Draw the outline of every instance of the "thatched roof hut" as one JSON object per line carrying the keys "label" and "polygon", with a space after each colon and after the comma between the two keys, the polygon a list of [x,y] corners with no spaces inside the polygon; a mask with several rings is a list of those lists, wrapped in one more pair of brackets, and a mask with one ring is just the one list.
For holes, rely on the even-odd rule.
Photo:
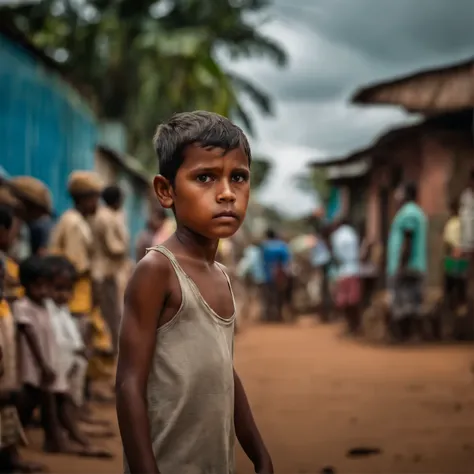
{"label": "thatched roof hut", "polygon": [[333,157],[323,160],[313,161],[309,163],[309,166],[313,168],[324,168],[326,172],[326,179],[334,184],[343,182],[365,176],[370,170],[372,157],[370,148],[358,150],[348,155],[341,157]]}
{"label": "thatched roof hut", "polygon": [[415,112],[427,115],[438,114],[457,110],[474,108],[474,57],[469,60],[447,67],[441,67],[419,72],[406,76],[368,86],[358,90],[352,98],[352,103],[367,105],[395,105],[403,107],[409,112]]}

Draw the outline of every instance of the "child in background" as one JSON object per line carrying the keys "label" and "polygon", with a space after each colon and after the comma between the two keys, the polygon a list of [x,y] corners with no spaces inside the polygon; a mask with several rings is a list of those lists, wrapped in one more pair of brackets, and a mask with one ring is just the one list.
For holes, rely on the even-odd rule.
{"label": "child in background", "polygon": [[64,256],[49,256],[44,259],[50,273],[51,293],[46,305],[50,313],[57,342],[61,355],[61,361],[58,361],[57,376],[61,379],[60,384],[67,387],[66,391],[70,394],[75,406],[82,407],[88,358],[87,350],[77,325],[71,314],[68,306],[73,293],[74,285],[77,274],[74,267]]}
{"label": "child in background", "polygon": [[40,405],[42,414],[41,419],[45,436],[44,443],[44,450],[48,452],[67,452],[56,414],[55,398],[52,391],[56,376],[53,369],[54,363],[59,357],[51,320],[45,305],[45,301],[49,293],[48,270],[44,260],[40,257],[30,257],[20,264],[20,281],[25,290],[25,296],[13,303],[13,312],[20,334],[20,351],[21,359],[20,374],[23,387],[18,406],[22,425],[26,426],[30,423],[34,410]]}
{"label": "child in background", "polygon": [[3,191],[0,196],[0,259],[2,259],[4,263],[5,273],[5,285],[4,294],[7,301],[12,302],[23,295],[19,279],[19,269],[18,265],[8,254],[12,241],[12,231],[13,223],[15,218],[14,213],[14,208],[9,201],[5,200],[5,190],[1,190]]}
{"label": "child in background", "polygon": [[0,344],[2,360],[2,372],[0,376],[0,472],[39,472],[44,469],[42,465],[25,462],[21,459],[18,448],[20,444],[26,444],[26,442],[15,404],[19,388],[17,372],[17,350],[15,325],[10,308],[4,296],[5,265],[0,259]]}
{"label": "child in background", "polygon": [[60,425],[65,429],[71,440],[80,445],[84,449],[76,453],[83,456],[100,457],[112,457],[109,453],[103,450],[93,450],[86,436],[79,428],[77,411],[82,405],[85,380],[88,362],[85,346],[76,323],[73,319],[68,307],[69,302],[72,297],[75,280],[77,275],[74,267],[66,258],[59,256],[50,256],[45,258],[45,264],[49,270],[50,282],[50,297],[46,302],[46,306],[49,312],[59,353],[54,367],[56,376],[55,382],[53,386],[59,421]]}

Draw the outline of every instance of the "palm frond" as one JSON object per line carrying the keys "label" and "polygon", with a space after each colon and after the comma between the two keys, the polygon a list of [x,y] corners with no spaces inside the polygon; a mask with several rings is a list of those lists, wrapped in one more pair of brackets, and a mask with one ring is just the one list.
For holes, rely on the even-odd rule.
{"label": "palm frond", "polygon": [[261,90],[247,79],[233,72],[229,72],[228,75],[231,81],[238,92],[241,92],[249,97],[252,101],[263,113],[268,114],[273,114],[271,97]]}

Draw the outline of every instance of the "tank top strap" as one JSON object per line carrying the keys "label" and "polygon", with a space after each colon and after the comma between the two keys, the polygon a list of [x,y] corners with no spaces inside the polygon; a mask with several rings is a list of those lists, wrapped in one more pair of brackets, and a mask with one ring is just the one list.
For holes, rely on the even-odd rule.
{"label": "tank top strap", "polygon": [[188,296],[188,293],[193,291],[190,287],[187,275],[182,268],[174,255],[170,250],[165,247],[161,245],[157,245],[146,249],[146,252],[154,251],[160,253],[166,257],[169,261],[173,268],[178,279],[181,288],[183,303]]}
{"label": "tank top strap", "polygon": [[229,288],[232,299],[234,309],[236,312],[236,303],[234,294],[231,281],[229,276],[224,265],[216,261],[217,262],[215,262],[220,270],[221,270],[225,277]]}

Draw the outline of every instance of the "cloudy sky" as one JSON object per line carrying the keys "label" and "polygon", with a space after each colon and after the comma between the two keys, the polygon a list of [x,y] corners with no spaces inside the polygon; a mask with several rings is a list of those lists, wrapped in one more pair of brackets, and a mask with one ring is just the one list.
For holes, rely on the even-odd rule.
{"label": "cloudy sky", "polygon": [[262,31],[280,42],[289,54],[289,65],[281,70],[259,58],[230,64],[234,70],[251,78],[273,96],[275,104],[275,115],[270,118],[254,113],[257,134],[253,141],[254,154],[263,154],[271,158],[275,166],[273,176],[259,198],[264,202],[271,203],[289,212],[298,213],[306,212],[314,206],[313,199],[297,191],[292,184],[292,175],[304,170],[306,163],[318,157],[339,156],[366,145],[387,127],[406,121],[408,117],[397,108],[381,107],[361,108],[348,104],[350,95],[361,85],[434,66],[447,65],[474,56],[474,0],[275,0],[269,12],[270,19],[262,27]]}

